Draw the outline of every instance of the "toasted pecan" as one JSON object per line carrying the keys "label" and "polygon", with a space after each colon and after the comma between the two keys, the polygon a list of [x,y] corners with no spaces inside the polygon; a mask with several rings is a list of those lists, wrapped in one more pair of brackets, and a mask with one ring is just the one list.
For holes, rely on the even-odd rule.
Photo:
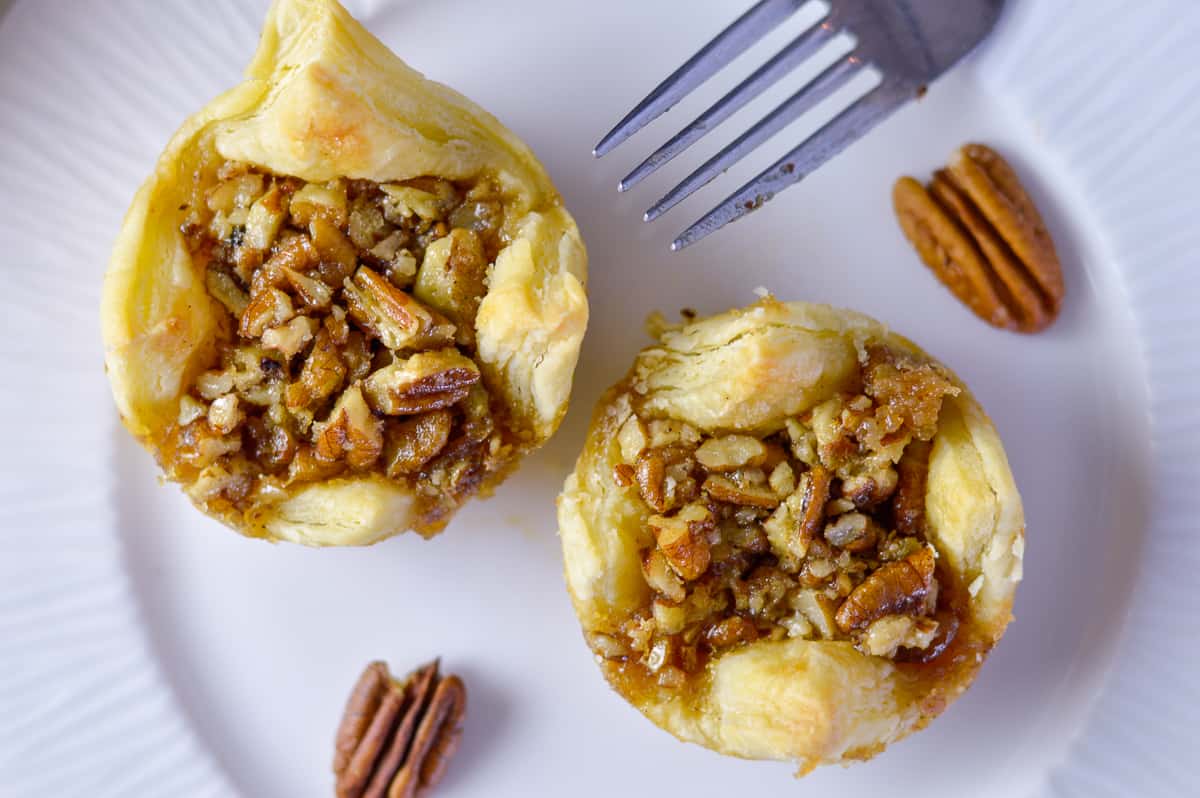
{"label": "toasted pecan", "polygon": [[465,685],[456,675],[439,675],[439,664],[436,660],[413,672],[403,682],[392,679],[384,662],[374,662],[368,665],[351,695],[337,733],[333,766],[338,798],[412,798],[418,791],[434,786],[441,777],[459,742],[466,705]]}
{"label": "toasted pecan", "polygon": [[956,151],[949,166],[936,172],[927,188],[911,177],[900,177],[893,189],[893,204],[901,228],[927,266],[972,311],[993,326],[1031,333],[1047,328],[1059,314],[1064,293],[1062,269],[1055,248],[1042,217],[1012,169],[998,153],[982,144],[968,144]]}

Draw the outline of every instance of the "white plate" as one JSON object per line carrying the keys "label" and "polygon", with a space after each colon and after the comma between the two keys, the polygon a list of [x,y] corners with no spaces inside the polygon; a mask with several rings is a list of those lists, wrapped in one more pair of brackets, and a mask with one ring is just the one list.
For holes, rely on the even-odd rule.
{"label": "white plate", "polygon": [[[1197,706],[1196,597],[1200,372],[1195,336],[1200,168],[1196,140],[1200,7],[1150,1],[1129,18],[1121,1],[1017,2],[984,52],[841,157],[759,213],[681,256],[666,253],[670,237],[802,134],[797,128],[667,219],[646,227],[636,220],[667,180],[620,198],[612,187],[634,160],[733,83],[728,75],[600,164],[587,154],[595,139],[651,85],[729,19],[730,2],[615,0],[603,3],[362,0],[350,4],[386,42],[418,68],[480,100],[534,147],[556,180],[590,244],[592,322],[577,376],[574,407],[557,438],[489,501],[470,506],[436,542],[405,536],[368,550],[314,551],[241,539],[191,510],[175,487],[159,487],[151,461],[118,426],[103,373],[96,308],[107,251],[132,193],[181,119],[236,80],[254,45],[265,1],[19,0],[0,24],[0,350],[4,457],[0,459],[0,796],[329,795],[331,736],[346,693],[364,662],[381,656],[401,670],[437,653],[469,682],[471,707],[464,740],[441,795],[757,794],[1186,795],[1200,777],[1192,719]],[[861,767],[823,769],[795,784],[788,765],[736,761],[679,743],[650,725],[605,686],[581,638],[563,587],[552,502],[581,442],[592,404],[644,342],[640,322],[652,308],[710,311],[749,301],[760,284],[781,295],[859,307],[922,343],[966,378],[999,426],[1027,507],[1029,544],[1015,622],[970,692],[929,728]],[[986,140],[1010,155],[1046,214],[1063,256],[1069,295],[1061,321],[1037,338],[996,332],[967,314],[916,261],[891,219],[888,187],[899,173],[928,174],[962,140]],[[677,178],[730,136],[726,130],[669,171]],[[735,120],[743,125],[782,96],[783,87]]]}

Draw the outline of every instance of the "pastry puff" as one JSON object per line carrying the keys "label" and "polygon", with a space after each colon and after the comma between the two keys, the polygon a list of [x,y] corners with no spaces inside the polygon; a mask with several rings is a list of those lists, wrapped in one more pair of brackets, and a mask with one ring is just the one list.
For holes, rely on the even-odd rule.
{"label": "pastry puff", "polygon": [[[160,454],[164,431],[176,415],[181,397],[200,372],[211,366],[219,306],[208,297],[203,272],[193,264],[179,229],[196,167],[206,152],[313,183],[342,177],[386,183],[430,175],[463,182],[487,175],[506,197],[503,247],[488,272],[488,289],[476,316],[477,359],[491,390],[502,399],[518,437],[532,449],[555,431],[566,410],[574,369],[587,321],[586,254],[576,226],[534,154],[487,112],[451,89],[428,80],[405,64],[333,0],[276,0],[268,13],[259,48],[240,83],[183,123],[136,196],[119,234],[105,281],[101,311],[107,370],[123,424],[150,450]],[[251,518],[222,518],[246,534],[318,545],[367,544],[411,527],[413,500],[404,487],[375,475],[312,482]]]}
{"label": "pastry puff", "polygon": [[[891,743],[924,726],[969,686],[983,659],[1009,623],[1014,592],[1022,572],[1024,513],[999,439],[986,414],[957,379],[958,395],[945,398],[933,436],[925,501],[927,538],[954,582],[971,594],[954,644],[929,664],[898,662],[861,653],[849,642],[800,639],[758,640],[713,656],[690,687],[671,688],[630,677],[620,659],[597,658],[611,685],[655,723],[682,740],[738,757],[798,761],[801,774],[818,765],[869,758]],[[804,303],[784,303],[768,298],[750,306],[663,331],[657,343],[639,353],[627,377],[605,395],[596,410],[584,450],[558,501],[558,516],[568,588],[586,637],[614,628],[648,602],[650,592],[640,568],[641,552],[654,543],[645,529],[649,511],[634,489],[622,489],[613,478],[615,465],[623,462],[618,432],[632,413],[686,422],[705,434],[740,431],[762,436],[780,430],[786,418],[800,414],[839,391],[853,391],[859,377],[860,352],[878,343],[932,362],[915,345],[862,314]]]}

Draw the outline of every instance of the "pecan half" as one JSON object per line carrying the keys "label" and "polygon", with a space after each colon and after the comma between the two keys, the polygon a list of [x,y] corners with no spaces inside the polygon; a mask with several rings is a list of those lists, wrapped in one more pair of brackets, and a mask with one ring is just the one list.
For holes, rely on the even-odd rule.
{"label": "pecan half", "polygon": [[911,613],[922,609],[933,587],[935,561],[931,548],[924,547],[899,562],[887,563],[869,575],[846,599],[838,609],[835,617],[839,628],[844,632],[862,628],[885,615]]}
{"label": "pecan half", "polygon": [[430,352],[420,352],[408,358],[401,359],[371,374],[364,383],[364,391],[374,410],[385,415],[406,415],[450,407],[465,398],[473,385],[480,381],[480,373],[475,363],[452,347]]}
{"label": "pecan half", "polygon": [[402,682],[392,679],[384,662],[375,662],[368,665],[351,694],[337,733],[333,766],[338,798],[409,798],[419,791],[434,786],[440,779],[459,742],[466,701],[465,687],[457,676],[440,676],[437,660],[413,672]]}
{"label": "pecan half", "polygon": [[994,151],[984,145],[968,144],[956,151],[948,168],[936,172],[928,188],[909,176],[899,179],[893,188],[893,203],[900,226],[928,267],[973,312],[994,326],[1030,333],[1045,329],[1058,315],[1064,293],[1062,270],[1055,249],[1041,216],[1009,165]]}

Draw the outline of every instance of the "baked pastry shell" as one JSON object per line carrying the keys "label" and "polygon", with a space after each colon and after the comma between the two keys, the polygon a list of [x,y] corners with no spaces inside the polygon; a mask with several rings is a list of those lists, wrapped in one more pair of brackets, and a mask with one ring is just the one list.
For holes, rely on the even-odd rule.
{"label": "baked pastry shell", "polygon": [[[171,140],[130,207],[117,240],[105,280],[101,313],[107,372],[123,423],[149,450],[159,453],[164,432],[177,414],[180,397],[215,358],[215,332],[221,308],[209,297],[201,271],[192,264],[180,228],[194,172],[206,148],[225,158],[316,183],[342,177],[386,183],[428,175],[459,181],[493,178],[507,198],[504,244],[489,274],[489,288],[476,319],[479,364],[490,387],[501,396],[524,448],[534,448],[552,435],[566,411],[574,369],[587,322],[586,253],[576,226],[534,154],[487,112],[449,88],[428,80],[405,64],[333,0],[276,0],[268,14],[258,51],[246,71],[244,81],[189,118]],[[405,487],[376,475],[328,480],[297,490],[280,503],[247,514],[227,513],[220,519],[245,534],[317,545],[365,545],[412,526],[415,502]],[[504,475],[496,474],[481,489],[486,494]]]}
{"label": "baked pastry shell", "polygon": [[[818,765],[867,758],[929,722],[970,685],[984,658],[1010,621],[1013,597],[1022,572],[1024,518],[1021,504],[997,431],[970,392],[955,378],[960,395],[946,398],[932,444],[925,504],[929,536],[953,589],[966,599],[967,612],[953,645],[930,664],[901,663],[861,654],[848,642],[795,639],[754,642],[716,657],[691,689],[661,689],[635,667],[597,657],[612,686],[655,723],[678,738],[738,757],[797,761],[804,772]],[[640,568],[641,551],[652,544],[645,523],[650,512],[635,491],[616,486],[612,468],[623,461],[616,434],[634,409],[630,394],[635,393],[643,414],[681,420],[707,432],[771,433],[786,420],[850,385],[857,374],[859,354],[871,343],[929,358],[911,342],[860,313],[804,303],[784,303],[769,299],[662,333],[657,344],[641,351],[627,377],[607,392],[596,409],[583,451],[557,503],[567,586],[585,634],[610,631],[651,597]]]}

